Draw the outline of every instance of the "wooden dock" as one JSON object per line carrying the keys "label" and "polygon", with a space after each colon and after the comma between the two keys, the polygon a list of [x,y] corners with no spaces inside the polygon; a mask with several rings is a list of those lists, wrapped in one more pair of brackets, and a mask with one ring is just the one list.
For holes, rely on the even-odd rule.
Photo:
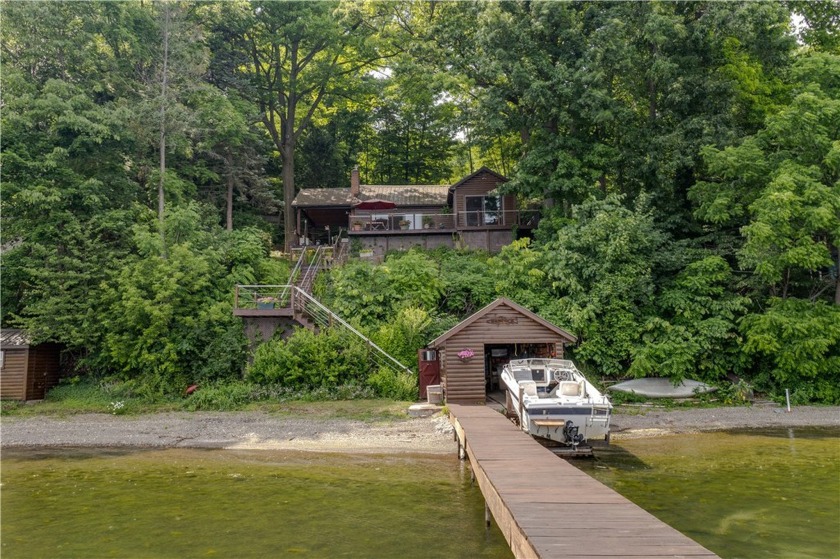
{"label": "wooden dock", "polygon": [[562,459],[524,433],[498,412],[486,406],[466,406],[449,404],[450,417],[455,429],[462,457],[468,459],[489,510],[504,535],[517,559],[543,558],[586,559],[627,558],[637,559],[686,558],[716,558],[713,553]]}

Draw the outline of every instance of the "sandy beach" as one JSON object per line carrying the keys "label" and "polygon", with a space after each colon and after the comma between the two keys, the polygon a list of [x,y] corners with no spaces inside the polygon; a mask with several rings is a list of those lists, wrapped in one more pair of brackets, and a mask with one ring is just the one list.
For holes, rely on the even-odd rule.
{"label": "sandy beach", "polygon": [[[378,423],[338,419],[321,420],[314,418],[297,419],[258,412],[181,412],[130,416],[117,416],[105,414],[84,414],[67,416],[3,417],[0,423],[0,447],[89,447],[206,448],[304,450],[328,452],[444,454],[457,451],[448,418],[440,415]],[[778,406],[761,406],[675,409],[632,407],[621,407],[614,412],[612,423],[612,439],[658,436],[680,433],[745,428],[798,427],[840,427],[840,407],[798,407],[789,412]]]}

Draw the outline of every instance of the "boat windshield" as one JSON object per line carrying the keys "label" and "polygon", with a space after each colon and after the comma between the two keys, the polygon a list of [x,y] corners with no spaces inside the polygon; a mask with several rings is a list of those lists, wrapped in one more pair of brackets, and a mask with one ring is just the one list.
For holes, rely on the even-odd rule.
{"label": "boat windshield", "polygon": [[512,371],[514,378],[517,382],[526,381],[530,381],[534,380],[530,369],[516,369]]}
{"label": "boat windshield", "polygon": [[544,383],[546,380],[546,370],[541,368],[539,369],[519,368],[512,371],[514,379],[518,382],[527,381],[533,381],[539,383]]}

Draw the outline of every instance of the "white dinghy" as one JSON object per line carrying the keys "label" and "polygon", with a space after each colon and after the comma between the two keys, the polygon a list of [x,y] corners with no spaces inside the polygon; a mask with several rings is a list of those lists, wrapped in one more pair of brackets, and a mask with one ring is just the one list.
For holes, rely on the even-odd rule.
{"label": "white dinghy", "polygon": [[648,377],[635,379],[610,386],[607,390],[632,394],[652,398],[690,398],[698,395],[710,393],[718,389],[702,382],[687,379],[675,384],[669,379]]}
{"label": "white dinghy", "polygon": [[535,437],[576,448],[581,443],[600,439],[608,441],[612,406],[607,396],[596,389],[569,360],[535,358],[510,361],[501,372],[501,381],[506,393],[506,405],[508,413],[517,415],[522,429]]}

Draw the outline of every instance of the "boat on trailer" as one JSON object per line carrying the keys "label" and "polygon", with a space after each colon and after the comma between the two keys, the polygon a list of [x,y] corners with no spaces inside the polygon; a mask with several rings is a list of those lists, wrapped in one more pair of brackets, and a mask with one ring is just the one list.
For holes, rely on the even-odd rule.
{"label": "boat on trailer", "polygon": [[504,368],[500,378],[506,394],[506,410],[509,415],[517,418],[522,429],[548,446],[561,446],[576,452],[580,444],[603,439],[608,444],[612,406],[607,396],[603,394],[583,376],[571,360],[531,358],[510,361]]}

